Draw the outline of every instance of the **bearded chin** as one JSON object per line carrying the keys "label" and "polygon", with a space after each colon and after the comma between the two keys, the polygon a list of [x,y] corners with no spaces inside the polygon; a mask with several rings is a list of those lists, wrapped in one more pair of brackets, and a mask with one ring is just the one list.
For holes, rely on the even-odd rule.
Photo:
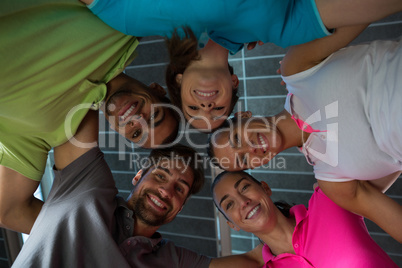
{"label": "bearded chin", "polygon": [[166,215],[157,215],[153,214],[150,210],[145,207],[145,198],[147,197],[143,196],[135,200],[133,200],[134,208],[134,214],[136,217],[136,219],[141,221],[147,225],[156,227],[164,224],[167,223]]}

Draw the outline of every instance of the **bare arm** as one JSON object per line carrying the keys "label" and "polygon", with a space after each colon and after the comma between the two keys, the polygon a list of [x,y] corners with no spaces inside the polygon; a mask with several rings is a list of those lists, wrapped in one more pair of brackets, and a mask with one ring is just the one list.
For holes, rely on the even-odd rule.
{"label": "bare arm", "polygon": [[368,26],[366,25],[358,25],[356,26],[344,27],[336,29],[335,33],[330,36],[314,40],[310,42],[290,47],[281,63],[281,74],[284,76],[292,75],[308,69],[316,65],[333,53],[349,44],[353,40]]}
{"label": "bare arm", "polygon": [[63,169],[76,159],[91,149],[97,146],[98,138],[98,111],[89,110],[89,111],[81,123],[74,137],[65,143],[59,146],[54,148],[54,153],[55,165],[58,170],[62,170]]}
{"label": "bare arm", "polygon": [[368,1],[364,0],[315,0],[317,7],[323,22],[327,28],[338,28],[344,26],[354,25],[373,22],[395,13],[402,11],[402,1],[398,0],[372,0]]}
{"label": "bare arm", "polygon": [[0,166],[0,227],[10,229],[15,231],[29,234],[32,227],[42,207],[43,203],[42,201],[34,197],[33,194],[36,190],[40,182],[32,180],[13,170],[3,166]]}
{"label": "bare arm", "polygon": [[212,259],[212,260],[209,266],[211,268],[216,268],[239,267],[255,268],[264,266],[264,262],[262,256],[262,245],[259,245],[252,250],[246,253],[237,255],[234,255],[223,257]]}
{"label": "bare arm", "polygon": [[[39,185],[39,182],[30,179],[11,169],[0,165],[0,227],[5,228],[24,233],[29,233],[42,207],[43,202],[32,195]],[[74,138],[64,144],[59,146],[54,149],[55,155],[55,164],[58,169],[62,169],[73,161],[96,145],[98,138],[98,112],[90,111],[81,123]]]}
{"label": "bare arm", "polygon": [[87,5],[89,5],[95,0],[80,0],[81,2]]}
{"label": "bare arm", "polygon": [[323,192],[334,202],[341,207],[352,212],[367,218],[375,223],[386,232],[399,242],[402,243],[402,229],[399,224],[402,222],[402,206],[392,199],[383,193],[371,183],[368,181],[359,181],[355,180],[347,182],[329,182],[319,180],[318,183]]}

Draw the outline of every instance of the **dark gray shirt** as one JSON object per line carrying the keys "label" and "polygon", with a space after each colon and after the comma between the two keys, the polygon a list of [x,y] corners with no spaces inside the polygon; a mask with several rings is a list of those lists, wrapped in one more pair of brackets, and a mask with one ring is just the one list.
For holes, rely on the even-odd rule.
{"label": "dark gray shirt", "polygon": [[187,249],[177,247],[171,242],[164,240],[157,232],[152,239],[139,236],[133,237],[133,212],[125,206],[125,201],[120,198],[116,198],[117,190],[110,170],[99,148],[94,148],[60,171],[55,170],[55,179],[50,193],[32,229],[31,234],[14,263],[12,267],[136,267],[208,267],[210,259]]}

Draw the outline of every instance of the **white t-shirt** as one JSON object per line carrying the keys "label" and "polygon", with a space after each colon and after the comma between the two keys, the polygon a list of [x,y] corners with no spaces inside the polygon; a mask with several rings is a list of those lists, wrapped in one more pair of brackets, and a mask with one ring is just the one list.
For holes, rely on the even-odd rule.
{"label": "white t-shirt", "polygon": [[371,180],[380,178],[395,172],[402,170],[402,75],[402,48],[401,41],[375,41],[369,44],[356,45],[341,49],[316,66],[305,71],[283,78],[290,93],[286,100],[285,109],[296,118],[308,123],[312,128],[322,132],[313,132],[301,149],[310,164],[314,165],[314,171],[317,179],[328,181]]}

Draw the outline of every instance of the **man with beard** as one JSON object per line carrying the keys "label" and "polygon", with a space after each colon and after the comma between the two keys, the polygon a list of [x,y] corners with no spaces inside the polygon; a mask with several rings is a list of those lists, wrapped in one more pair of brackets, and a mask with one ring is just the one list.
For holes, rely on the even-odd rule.
{"label": "man with beard", "polygon": [[[90,12],[83,4],[76,0],[40,0],[36,1],[24,0],[18,1],[6,0],[0,2],[0,35],[3,39],[0,43],[0,99],[0,226],[24,233],[28,233],[43,204],[40,200],[36,199],[33,195],[39,184],[44,172],[48,153],[52,147],[56,147],[68,141],[75,133],[89,109],[97,109],[103,101],[109,100],[114,109],[109,109],[107,116],[113,127],[129,140],[143,147],[154,147],[172,140],[176,137],[178,126],[171,109],[151,105],[169,102],[159,87],[150,88],[125,75],[119,75],[136,56],[135,50],[138,44],[136,37],[128,36],[111,29]],[[126,92],[115,99],[111,94],[122,91]],[[26,218],[30,219],[27,225],[23,224]]]}
{"label": "man with beard", "polygon": [[55,179],[49,196],[32,228],[31,234],[13,265],[17,267],[184,267],[234,267],[234,265],[257,267],[262,265],[261,247],[245,254],[215,259],[200,255],[190,250],[176,246],[171,242],[163,239],[157,231],[160,226],[173,220],[191,194],[196,193],[202,188],[204,181],[202,166],[197,161],[199,157],[193,149],[180,145],[162,149],[154,149],[149,156],[150,165],[136,175],[133,180],[135,187],[126,201],[120,197],[116,197],[117,191],[110,169],[103,158],[103,154],[97,146],[98,136],[98,114],[91,110],[84,119],[75,136],[64,144],[54,149],[55,167]]}

